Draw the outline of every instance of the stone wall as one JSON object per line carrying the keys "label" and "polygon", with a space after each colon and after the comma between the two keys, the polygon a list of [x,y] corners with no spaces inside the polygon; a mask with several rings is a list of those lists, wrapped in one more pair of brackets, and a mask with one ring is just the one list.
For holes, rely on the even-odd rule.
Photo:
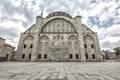
{"label": "stone wall", "polygon": [[[21,33],[21,35],[17,51],[17,54],[18,60],[23,61],[53,61],[51,60],[60,61],[97,61],[101,61],[102,59],[100,51],[99,41],[98,40],[97,33],[94,32],[86,26],[81,23],[81,17],[79,16],[74,17],[76,18],[69,17],[71,16],[67,14],[62,12],[57,12],[49,14],[47,18],[42,18],[42,16],[40,16],[36,17],[36,23],[34,24],[28,29],[23,33]],[[56,50],[54,51],[52,53],[52,50]],[[88,58],[86,55],[86,54],[88,54]],[[40,59],[37,58],[40,57]],[[44,57],[46,56],[47,58]],[[66,47],[66,51],[65,49]],[[87,57],[87,59],[85,58]],[[86,46],[88,47],[85,47]]]}
{"label": "stone wall", "polygon": [[0,37],[0,61],[11,61],[13,59],[14,53],[14,49],[16,49],[9,44],[5,43],[5,39],[4,39]]}
{"label": "stone wall", "polygon": [[105,53],[105,59],[108,60],[115,60],[116,59],[116,55],[115,52],[111,52],[107,50],[103,52]]}

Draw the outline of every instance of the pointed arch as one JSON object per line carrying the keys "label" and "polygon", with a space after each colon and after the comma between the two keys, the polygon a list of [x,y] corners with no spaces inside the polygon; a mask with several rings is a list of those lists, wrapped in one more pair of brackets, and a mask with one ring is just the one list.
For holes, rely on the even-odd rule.
{"label": "pointed arch", "polygon": [[24,41],[27,40],[33,40],[35,38],[31,35],[29,35],[25,37],[24,40]]}
{"label": "pointed arch", "polygon": [[87,43],[94,43],[94,40],[92,36],[88,35],[84,36],[84,42]]}
{"label": "pointed arch", "polygon": [[49,37],[46,35],[42,35],[40,38],[40,40],[49,40]]}
{"label": "pointed arch", "polygon": [[25,37],[23,43],[23,48],[26,49],[24,48],[29,48],[30,49],[31,48],[32,50],[33,46],[33,42],[34,38],[32,35],[29,35]]}
{"label": "pointed arch", "polygon": [[70,35],[68,38],[68,40],[76,40],[77,38],[78,37],[74,35]]}

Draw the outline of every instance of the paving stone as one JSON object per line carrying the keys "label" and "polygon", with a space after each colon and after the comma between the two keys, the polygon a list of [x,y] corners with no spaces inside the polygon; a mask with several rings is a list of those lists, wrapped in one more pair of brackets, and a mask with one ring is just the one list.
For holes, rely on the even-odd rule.
{"label": "paving stone", "polygon": [[0,63],[0,80],[120,80],[120,63],[118,62],[4,62]]}

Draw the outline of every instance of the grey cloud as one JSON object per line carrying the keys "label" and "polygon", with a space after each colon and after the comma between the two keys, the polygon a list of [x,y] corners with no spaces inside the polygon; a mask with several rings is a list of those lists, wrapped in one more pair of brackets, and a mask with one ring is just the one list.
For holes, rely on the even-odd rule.
{"label": "grey cloud", "polygon": [[108,37],[120,37],[120,32],[110,32],[104,31],[103,33],[99,35],[99,39],[102,40]]}
{"label": "grey cloud", "polygon": [[104,42],[101,44],[102,49],[103,48],[114,49],[115,47],[120,46],[120,41],[112,43],[111,43],[108,41]]}
{"label": "grey cloud", "polygon": [[[79,0],[32,0],[32,5],[33,3],[32,7],[28,8],[28,4],[26,4],[24,0],[21,0],[20,5],[21,6],[15,6],[12,2],[11,0],[0,0],[0,9],[2,16],[1,18],[0,16],[0,22],[9,21],[18,22],[22,22],[22,26],[25,28],[27,28],[31,26],[35,21],[35,17],[39,15],[40,15],[40,13],[43,7],[44,9],[44,11],[49,14],[50,13],[54,11],[64,11],[72,15],[73,17],[76,10],[87,11],[85,12],[91,11],[91,3],[89,2],[93,2],[97,5],[99,3],[105,1],[103,2],[108,2],[111,0],[83,0],[82,4],[81,2],[80,4]],[[12,41],[12,39],[17,37],[17,38],[19,37],[19,33],[21,33],[16,29],[18,28],[9,28],[7,29],[0,27],[1,28],[0,31],[0,36],[3,36],[8,39]],[[22,15],[26,18],[27,18],[27,21],[17,20],[18,19],[13,19],[13,17],[15,14]],[[111,34],[107,33],[106,33],[99,39],[104,39],[106,35],[107,36],[120,36],[118,33]],[[104,43],[102,43],[103,47],[109,47],[109,44],[112,44],[108,42]],[[35,9],[36,4],[38,4],[38,8],[39,8],[38,12],[34,12],[34,7]],[[109,12],[109,8],[104,8],[106,9],[103,9],[101,13],[105,12],[107,9]],[[99,27],[102,25],[95,24]],[[84,14],[83,12],[79,12],[80,14]],[[117,12],[118,15],[119,11],[118,13],[116,10],[116,12],[113,13],[117,14],[115,13]],[[98,19],[100,16],[101,15],[98,15]],[[106,25],[106,24],[103,26],[104,28]],[[108,21],[107,25],[109,22],[109,19]],[[112,16],[110,19],[113,18]],[[119,10],[119,8],[116,9]],[[86,16],[85,14],[84,16]],[[94,15],[93,17],[95,17]],[[16,27],[18,27],[17,25]],[[117,3],[117,0],[116,1]],[[94,23],[93,24],[94,26]],[[109,25],[108,26],[109,28]],[[116,46],[116,43],[115,44]]]}
{"label": "grey cloud", "polygon": [[[28,22],[23,22],[23,21],[20,21],[23,22],[23,25],[24,27],[28,27],[27,25],[29,25],[30,23],[33,23],[34,19],[33,17],[34,17],[34,15],[37,15],[33,12],[33,9],[28,9],[26,4],[23,3],[23,1],[21,2],[21,6],[17,6],[17,7],[13,5],[13,3],[11,3],[11,1],[8,0],[6,1],[6,0],[2,0],[0,3],[1,6],[2,6],[2,9],[1,9],[1,14],[4,15],[0,18],[1,19],[1,21],[6,21],[6,20],[17,21],[13,19],[12,18],[15,14],[24,15],[28,19]],[[28,23],[29,22],[29,23]]]}
{"label": "grey cloud", "polygon": [[[50,13],[54,11],[60,11],[61,10],[67,12],[72,15],[73,15],[73,14],[77,8],[81,6],[82,9],[82,6],[79,2],[78,0],[69,0],[71,1],[67,0],[66,1],[62,0],[56,0],[58,1],[54,0],[45,0],[47,1],[42,1],[39,5],[40,7],[44,7],[47,13]],[[45,5],[50,5],[48,6]]]}
{"label": "grey cloud", "polygon": [[16,28],[4,28],[4,27],[0,29],[0,36],[7,37],[11,38],[12,39],[16,37],[18,37],[19,33],[18,31],[17,33],[18,29]]}

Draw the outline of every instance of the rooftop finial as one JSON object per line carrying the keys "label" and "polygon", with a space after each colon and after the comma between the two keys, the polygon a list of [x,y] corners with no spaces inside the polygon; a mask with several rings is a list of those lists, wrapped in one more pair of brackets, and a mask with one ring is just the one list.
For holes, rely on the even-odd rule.
{"label": "rooftop finial", "polygon": [[80,17],[81,19],[81,16],[80,11],[78,11],[76,12],[77,16],[75,17]]}
{"label": "rooftop finial", "polygon": [[43,12],[44,8],[42,8],[41,14],[41,18],[43,16]]}

